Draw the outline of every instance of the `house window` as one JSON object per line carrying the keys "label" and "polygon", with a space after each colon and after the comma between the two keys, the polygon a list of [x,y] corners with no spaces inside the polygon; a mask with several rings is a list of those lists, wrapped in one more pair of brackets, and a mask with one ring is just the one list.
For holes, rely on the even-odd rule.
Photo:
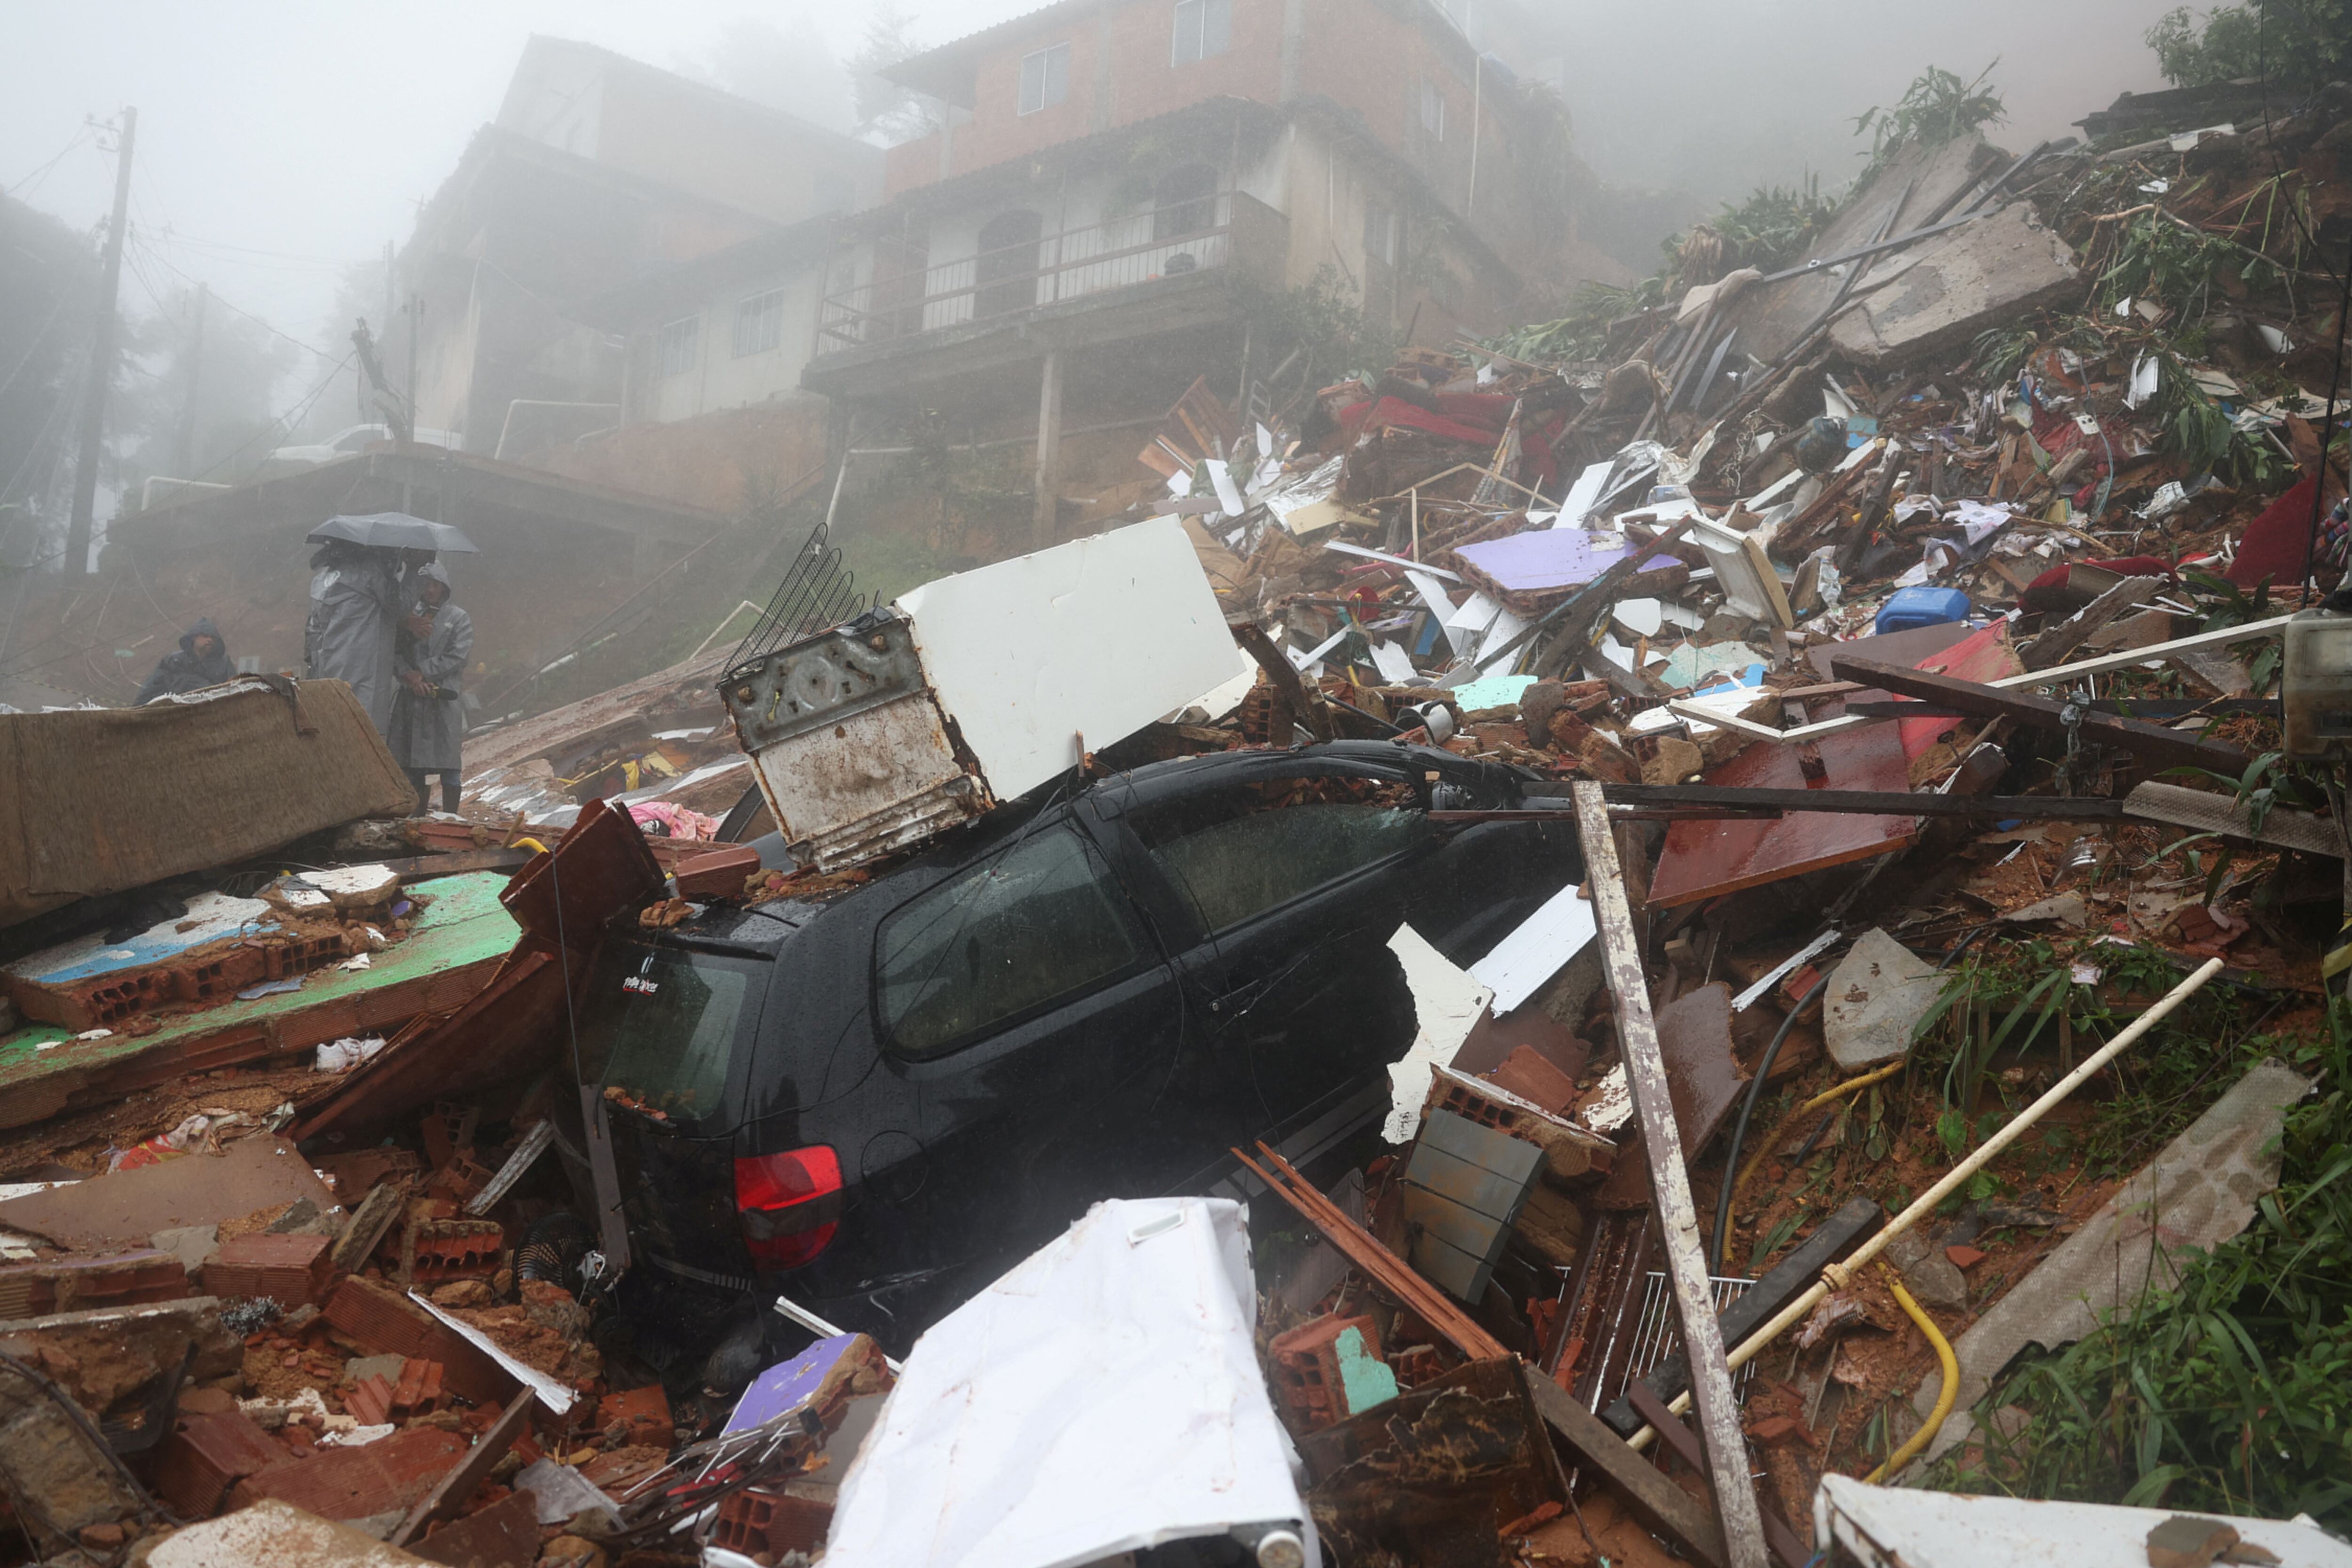
{"label": "house window", "polygon": [[1174,7],[1171,65],[1179,66],[1225,52],[1230,44],[1231,0],[1178,0]]}
{"label": "house window", "polygon": [[783,291],[779,288],[742,300],[737,304],[732,333],[732,353],[737,359],[775,349],[781,343],[783,311]]}
{"label": "house window", "polygon": [[1069,44],[1064,43],[1024,56],[1022,61],[1018,112],[1026,115],[1066,100],[1068,89]]}
{"label": "house window", "polygon": [[1445,98],[1442,89],[1435,81],[1423,77],[1420,84],[1420,121],[1423,131],[1433,140],[1443,141],[1444,133]]}
{"label": "house window", "polygon": [[1368,258],[1392,266],[1396,263],[1398,230],[1397,216],[1394,211],[1376,203],[1368,203],[1365,213],[1364,248]]}
{"label": "house window", "polygon": [[688,317],[667,323],[659,329],[656,340],[656,375],[662,377],[675,376],[692,370],[696,366],[698,338],[698,317]]}

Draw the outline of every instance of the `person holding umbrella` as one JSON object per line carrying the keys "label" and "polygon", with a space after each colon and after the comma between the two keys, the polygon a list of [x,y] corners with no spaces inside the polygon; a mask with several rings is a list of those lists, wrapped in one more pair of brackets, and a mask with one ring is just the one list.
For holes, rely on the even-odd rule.
{"label": "person holding umbrella", "polygon": [[455,815],[461,798],[461,752],[465,721],[461,683],[474,639],[468,613],[450,601],[451,586],[446,569],[436,563],[419,566],[413,576],[418,598],[403,624],[397,664],[400,687],[395,698],[390,744],[418,794],[418,814],[430,811],[429,774],[439,774],[444,810]]}
{"label": "person holding umbrella", "polygon": [[395,689],[394,647],[401,597],[396,552],[330,538],[310,559],[313,569],[305,639],[305,675],[313,679],[339,679],[346,682],[380,734],[389,736]]}
{"label": "person holding umbrella", "polygon": [[305,643],[305,674],[310,678],[347,681],[381,735],[391,738],[394,699],[402,685],[396,664],[398,634],[408,606],[405,577],[442,551],[475,552],[476,546],[457,528],[398,512],[332,517],[306,536],[321,548],[310,558],[313,573]]}

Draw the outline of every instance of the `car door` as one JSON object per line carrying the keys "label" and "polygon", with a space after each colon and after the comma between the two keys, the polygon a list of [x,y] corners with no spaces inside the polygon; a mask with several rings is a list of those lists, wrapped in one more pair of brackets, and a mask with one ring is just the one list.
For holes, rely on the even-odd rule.
{"label": "car door", "polygon": [[[1135,1190],[1126,1130],[1181,1043],[1173,973],[1091,837],[1057,813],[900,904],[874,928],[873,1016],[898,1101],[893,1129],[908,1135],[895,1146],[921,1149],[929,1189],[923,1227],[937,1237],[957,1236],[990,1253],[1017,1251],[1061,1229],[1097,1199]],[[908,1187],[902,1173],[871,1171],[881,1186]]]}
{"label": "car door", "polygon": [[1276,1134],[1400,1055],[1412,1037],[1414,1018],[1401,971],[1385,945],[1402,918],[1413,873],[1436,853],[1439,843],[1409,765],[1270,755],[1257,767],[1201,772],[1181,786],[1128,803],[1119,815],[1133,860],[1130,875],[1154,886],[1147,897],[1167,910],[1186,1014],[1181,1115],[1194,1128],[1194,1152]]}

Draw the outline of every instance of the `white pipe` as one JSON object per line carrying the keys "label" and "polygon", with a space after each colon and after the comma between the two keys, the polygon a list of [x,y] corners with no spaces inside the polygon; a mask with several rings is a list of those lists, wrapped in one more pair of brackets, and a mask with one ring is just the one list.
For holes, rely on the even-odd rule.
{"label": "white pipe", "polygon": [[[2223,969],[2223,961],[2217,956],[2201,966],[1947,1173],[1843,1263],[1828,1266],[1822,1279],[1757,1331],[1727,1356],[1728,1367],[1737,1371],[1790,1327],[1806,1317],[1832,1289],[1842,1286],[1895,1239],[1933,1211],[1936,1205],[2018,1139],[2102,1068],[2132,1045]],[[1655,1439],[1654,1429],[1645,1426],[1631,1441],[1637,1449]],[[1687,1392],[1672,1402],[1668,1408],[1679,1414],[1690,1406]]]}

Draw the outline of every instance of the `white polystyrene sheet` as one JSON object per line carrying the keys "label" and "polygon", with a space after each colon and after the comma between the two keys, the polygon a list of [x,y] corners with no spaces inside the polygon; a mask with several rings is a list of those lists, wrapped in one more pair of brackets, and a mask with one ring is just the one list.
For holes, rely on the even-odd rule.
{"label": "white polystyrene sheet", "polygon": [[1235,710],[1255,682],[1259,668],[1246,652],[1234,647],[1236,667],[1234,674],[1207,691],[1162,715],[1162,721],[1176,722],[1183,712],[1195,708],[1202,709],[1212,722]]}
{"label": "white polystyrene sheet", "polygon": [[1481,631],[1490,625],[1504,607],[1496,601],[1474,590],[1460,606],[1455,607],[1451,615],[1442,618],[1442,624],[1450,630],[1474,634]]}
{"label": "white polystyrene sheet", "polygon": [[1469,973],[1454,964],[1408,924],[1398,927],[1388,945],[1401,963],[1416,1010],[1416,1037],[1402,1058],[1388,1067],[1392,1107],[1383,1128],[1383,1139],[1393,1144],[1410,1143],[1415,1136],[1435,1068],[1450,1065],[1492,997],[1487,987]]}
{"label": "white polystyrene sheet", "polygon": [[1599,503],[1604,485],[1614,464],[1614,458],[1591,464],[1583,469],[1569,491],[1552,525],[1556,528],[1581,527],[1586,515]]}
{"label": "white polystyrene sheet", "polygon": [[1088,751],[1105,747],[1232,679],[1235,667],[1233,638],[1195,552],[1175,517],[1161,517],[928,584],[902,595],[896,605],[909,617],[925,673],[1000,800],[1016,795],[1077,764],[1079,736]]}
{"label": "white polystyrene sheet", "polygon": [[1393,685],[1410,685],[1417,682],[1420,677],[1406,650],[1395,643],[1379,640],[1370,645],[1372,661],[1384,680]]}
{"label": "white polystyrene sheet", "polygon": [[[1839,1560],[1879,1568],[2146,1568],[2149,1532],[2179,1513],[2176,1510],[1958,1494],[1900,1487],[1874,1487],[1849,1477],[1826,1475],[1814,1499],[1815,1540],[1826,1545],[1834,1538]],[[2296,1568],[2352,1568],[2352,1548],[2310,1522],[2231,1516],[2223,1519],[2242,1539]]]}
{"label": "white polystyrene sheet", "polygon": [[1470,967],[1468,973],[1493,992],[1492,1012],[1497,1018],[1514,1010],[1560,971],[1595,935],[1597,928],[1591,902],[1580,896],[1577,886],[1563,888]]}
{"label": "white polystyrene sheet", "polygon": [[1233,1524],[1287,1521],[1306,1538],[1306,1512],[1254,1350],[1255,1289],[1242,1206],[1226,1199],[1108,1200],[920,1337],[841,1488],[826,1549],[826,1568],[1054,1568],[1097,1562],[1177,1539],[1224,1534]]}

